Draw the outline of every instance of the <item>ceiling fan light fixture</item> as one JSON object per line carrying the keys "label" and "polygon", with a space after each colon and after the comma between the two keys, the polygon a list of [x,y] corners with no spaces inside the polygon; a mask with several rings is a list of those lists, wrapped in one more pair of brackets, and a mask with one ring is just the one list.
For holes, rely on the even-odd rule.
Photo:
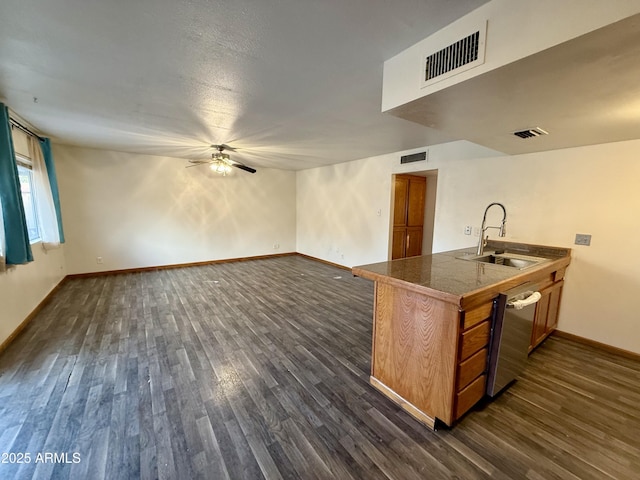
{"label": "ceiling fan light fixture", "polygon": [[232,167],[235,167],[250,173],[256,173],[256,169],[255,169],[237,161],[231,161],[229,154],[222,152],[225,148],[235,152],[235,149],[223,144],[219,145],[211,145],[218,150],[211,154],[211,161],[192,159],[188,161],[193,165],[188,165],[187,168],[203,165],[209,165],[210,169],[215,172],[224,176],[232,172]]}
{"label": "ceiling fan light fixture", "polygon": [[224,176],[231,172],[231,165],[229,160],[230,158],[228,154],[219,151],[212,154],[212,160],[213,162],[210,167],[212,170]]}
{"label": "ceiling fan light fixture", "polygon": [[231,172],[231,166],[225,160],[221,159],[216,159],[210,166],[211,170],[215,171],[215,172],[224,176]]}
{"label": "ceiling fan light fixture", "polygon": [[231,157],[227,154],[222,152],[214,152],[212,155],[212,159],[215,161],[228,161],[230,158]]}

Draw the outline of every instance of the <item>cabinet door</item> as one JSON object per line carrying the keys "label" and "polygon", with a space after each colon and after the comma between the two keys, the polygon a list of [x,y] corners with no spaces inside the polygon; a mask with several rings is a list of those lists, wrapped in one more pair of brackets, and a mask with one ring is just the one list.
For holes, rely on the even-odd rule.
{"label": "cabinet door", "polygon": [[562,292],[564,281],[560,281],[553,284],[550,288],[549,308],[548,308],[545,332],[547,335],[557,328],[559,310],[560,300]]}
{"label": "cabinet door", "polygon": [[409,182],[407,206],[407,227],[419,227],[422,229],[424,222],[424,215],[426,191],[426,178],[422,177],[412,177]]}
{"label": "cabinet door", "polygon": [[397,175],[395,178],[394,187],[394,212],[393,221],[394,227],[406,226],[408,202],[407,204],[409,185],[409,178]]}
{"label": "cabinet door", "polygon": [[423,227],[422,226],[418,227],[406,228],[406,235],[405,256],[407,257],[418,256],[422,254],[422,247]]}
{"label": "cabinet door", "polygon": [[393,229],[391,259],[395,259],[421,255],[426,194],[426,178],[412,175],[396,175],[394,181]]}
{"label": "cabinet door", "polygon": [[406,257],[405,256],[406,248],[406,238],[407,236],[405,227],[394,227],[393,231],[392,244],[392,260]]}
{"label": "cabinet door", "polygon": [[549,306],[550,296],[550,291],[547,289],[541,291],[542,298],[538,301],[534,317],[530,348],[531,349],[538,345],[545,337],[547,315]]}
{"label": "cabinet door", "polygon": [[560,301],[564,281],[562,280],[551,285],[541,291],[542,297],[538,303],[536,309],[533,326],[531,339],[530,350],[531,350],[541,343],[557,326]]}

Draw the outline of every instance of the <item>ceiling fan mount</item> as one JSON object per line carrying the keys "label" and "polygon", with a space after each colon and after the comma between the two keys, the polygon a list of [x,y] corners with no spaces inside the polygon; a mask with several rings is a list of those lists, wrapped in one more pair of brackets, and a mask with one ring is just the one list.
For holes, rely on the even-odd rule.
{"label": "ceiling fan mount", "polygon": [[225,144],[215,144],[210,146],[216,150],[212,155],[211,160],[203,160],[193,159],[188,161],[193,164],[186,167],[186,168],[208,164],[212,170],[224,176],[231,172],[231,166],[252,173],[256,173],[255,169],[230,158],[230,155],[224,151],[226,150],[232,152],[237,150]]}

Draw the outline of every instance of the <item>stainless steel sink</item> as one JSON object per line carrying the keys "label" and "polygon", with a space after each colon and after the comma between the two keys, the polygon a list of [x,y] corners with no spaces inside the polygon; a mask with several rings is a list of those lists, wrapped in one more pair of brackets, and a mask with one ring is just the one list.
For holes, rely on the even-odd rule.
{"label": "stainless steel sink", "polygon": [[463,260],[500,265],[513,268],[520,270],[538,265],[549,260],[545,258],[512,253],[506,253],[486,252],[482,255],[465,255],[456,258]]}

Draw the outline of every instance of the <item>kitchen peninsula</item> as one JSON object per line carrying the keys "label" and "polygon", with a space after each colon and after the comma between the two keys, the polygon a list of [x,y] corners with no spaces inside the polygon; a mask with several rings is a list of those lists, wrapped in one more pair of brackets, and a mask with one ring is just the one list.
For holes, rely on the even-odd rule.
{"label": "kitchen peninsula", "polygon": [[401,259],[352,268],[352,274],[375,281],[371,375],[371,384],[421,422],[433,428],[437,419],[450,426],[484,396],[486,388],[486,370],[494,299],[502,292],[527,282],[533,282],[543,296],[536,309],[530,350],[555,329],[565,272],[570,262],[570,249],[489,240],[487,252],[506,252],[537,257],[544,260],[526,268],[518,269],[509,266],[465,260],[473,258],[474,248]]}

